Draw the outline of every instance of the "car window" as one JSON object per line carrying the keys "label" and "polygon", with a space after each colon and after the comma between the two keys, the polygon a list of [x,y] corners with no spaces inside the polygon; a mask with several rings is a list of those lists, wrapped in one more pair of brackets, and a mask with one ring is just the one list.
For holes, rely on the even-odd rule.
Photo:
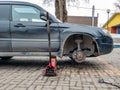
{"label": "car window", "polygon": [[30,22],[46,22],[44,20],[40,19],[40,10],[34,7],[30,6],[25,6],[17,5],[13,5],[12,8],[12,19],[13,21],[17,21]]}
{"label": "car window", "polygon": [[0,20],[9,20],[9,5],[0,5]]}

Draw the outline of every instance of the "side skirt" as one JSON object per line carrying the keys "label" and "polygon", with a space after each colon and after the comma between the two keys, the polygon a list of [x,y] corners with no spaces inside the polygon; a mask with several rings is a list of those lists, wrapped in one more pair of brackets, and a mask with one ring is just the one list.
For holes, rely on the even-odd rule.
{"label": "side skirt", "polygon": [[[0,52],[0,56],[49,56],[49,53],[47,52]],[[52,52],[51,54],[55,56],[59,56],[59,53],[57,52]]]}

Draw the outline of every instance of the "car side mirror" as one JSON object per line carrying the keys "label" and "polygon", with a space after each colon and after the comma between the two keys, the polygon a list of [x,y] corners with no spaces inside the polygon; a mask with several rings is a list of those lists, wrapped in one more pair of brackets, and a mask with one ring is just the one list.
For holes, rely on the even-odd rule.
{"label": "car side mirror", "polygon": [[42,11],[44,12],[40,12],[40,19],[47,21],[47,17],[46,12]]}
{"label": "car side mirror", "polygon": [[48,12],[44,12],[44,11],[40,13],[40,17],[42,20],[49,21],[49,24],[53,23],[51,22],[51,18],[49,17],[49,13]]}

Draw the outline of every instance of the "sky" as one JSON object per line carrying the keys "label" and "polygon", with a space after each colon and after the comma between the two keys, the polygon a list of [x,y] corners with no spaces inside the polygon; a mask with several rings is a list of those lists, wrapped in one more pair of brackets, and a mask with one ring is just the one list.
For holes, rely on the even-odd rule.
{"label": "sky", "polygon": [[[84,0],[80,0],[80,1],[81,2],[77,3],[77,7],[74,7],[74,5],[67,7],[68,15],[71,16],[92,16],[92,9],[91,9],[94,4],[95,8],[95,16],[99,15],[97,16],[99,16],[98,19],[98,25],[99,27],[103,26],[103,25],[108,19],[107,15],[108,17],[108,15],[106,10],[108,9],[112,10],[110,12],[110,16],[112,16],[116,9],[115,8],[114,3],[118,0],[89,0],[89,3],[85,3]],[[14,1],[24,1],[34,3],[41,6],[42,7],[52,14],[55,15],[54,6],[53,2],[51,5],[45,5],[43,4],[43,0],[11,0]]]}
{"label": "sky", "polygon": [[90,0],[90,4],[92,5],[96,5],[97,8],[106,9],[113,9],[114,7],[114,5],[113,4],[118,0]]}
{"label": "sky", "polygon": [[109,9],[110,9],[110,18],[113,14],[114,13],[116,12],[116,7],[115,9],[114,3],[118,1],[116,0],[91,0],[90,5],[95,5],[95,8],[98,9],[104,9],[102,10],[96,10],[96,13],[99,13],[99,26],[103,26],[103,25],[108,19],[108,15],[106,10]]}

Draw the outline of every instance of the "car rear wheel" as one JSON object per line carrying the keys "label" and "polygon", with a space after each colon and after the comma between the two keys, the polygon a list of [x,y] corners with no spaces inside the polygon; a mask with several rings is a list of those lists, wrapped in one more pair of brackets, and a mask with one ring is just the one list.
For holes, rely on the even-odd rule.
{"label": "car rear wheel", "polygon": [[7,56],[9,57],[0,57],[2,60],[8,60],[12,58],[12,56]]}

